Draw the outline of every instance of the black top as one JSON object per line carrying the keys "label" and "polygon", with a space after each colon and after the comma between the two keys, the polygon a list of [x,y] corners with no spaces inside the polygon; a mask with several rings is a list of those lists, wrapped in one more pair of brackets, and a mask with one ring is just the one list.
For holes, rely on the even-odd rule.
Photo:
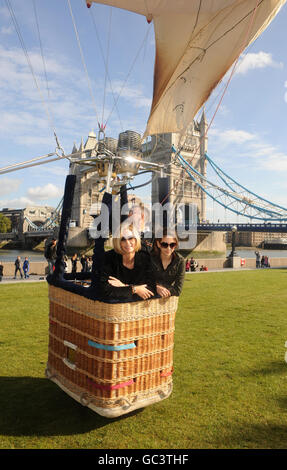
{"label": "black top", "polygon": [[52,261],[56,259],[56,252],[57,248],[55,244],[54,246],[52,242],[47,246],[45,255],[46,259],[51,260],[53,260]]}
{"label": "black top", "polygon": [[[141,299],[137,294],[132,294],[132,285],[139,285],[146,284],[149,289],[156,293],[155,286],[155,282],[153,281],[151,269],[151,260],[149,255],[143,251],[136,252],[135,254],[134,269],[129,269],[124,266],[122,262],[122,255],[118,254],[113,249],[105,253],[103,265],[100,280],[100,287],[101,297],[106,298],[134,300]],[[128,285],[123,287],[115,287],[108,283],[109,276],[113,276]]]}
{"label": "black top", "polygon": [[164,269],[159,255],[157,255],[154,253],[151,254],[151,260],[152,266],[153,276],[156,280],[157,284],[161,285],[169,290],[172,296],[179,296],[181,292],[183,286],[185,275],[185,261],[183,257],[178,253],[174,251],[172,262],[166,267],[168,268]]}
{"label": "black top", "polygon": [[143,251],[147,253],[151,253],[153,247],[154,241],[154,237],[152,233],[151,237],[145,237],[145,232],[141,232],[140,237],[141,235],[141,251]]}

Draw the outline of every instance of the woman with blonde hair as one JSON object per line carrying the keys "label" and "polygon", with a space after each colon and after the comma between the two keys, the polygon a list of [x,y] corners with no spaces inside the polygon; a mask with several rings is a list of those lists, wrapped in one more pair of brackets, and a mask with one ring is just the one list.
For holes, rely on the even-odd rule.
{"label": "woman with blonde hair", "polygon": [[185,276],[185,260],[180,254],[176,252],[179,242],[175,231],[164,229],[161,236],[155,239],[153,249],[151,255],[152,268],[153,276],[156,280],[156,293],[162,297],[179,296],[182,290]]}
{"label": "woman with blonde hair", "polygon": [[141,250],[141,243],[140,236],[134,226],[123,223],[113,239],[113,249],[105,253],[104,261],[101,274],[100,286],[101,290],[101,297],[104,299],[121,299],[132,300],[147,299],[153,297],[155,292],[155,285],[152,280],[151,271],[151,263],[150,256]]}

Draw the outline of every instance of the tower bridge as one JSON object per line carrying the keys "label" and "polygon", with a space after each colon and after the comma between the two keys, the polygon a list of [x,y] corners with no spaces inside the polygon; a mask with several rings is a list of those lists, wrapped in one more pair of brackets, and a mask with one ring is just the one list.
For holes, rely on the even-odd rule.
{"label": "tower bridge", "polygon": [[283,233],[287,232],[287,223],[257,223],[255,224],[251,223],[199,223],[197,226],[197,232],[210,232],[215,231],[232,232],[233,227],[236,227],[236,231],[241,232],[249,232],[272,233]]}
{"label": "tower bridge", "polygon": [[[184,142],[180,143],[176,134],[170,133],[153,136],[141,149],[141,160],[147,165],[141,169],[143,173],[151,172],[149,165],[153,167],[151,180],[134,188],[127,186],[128,191],[151,183],[151,203],[159,202],[161,198],[160,180],[164,177],[168,182],[167,202],[176,205],[187,205],[192,204],[197,206],[197,224],[198,241],[210,238],[214,246],[209,245],[209,249],[221,251],[215,244],[221,243],[223,238],[220,232],[231,234],[235,226],[238,240],[246,234],[244,245],[256,246],[260,237],[267,233],[270,240],[273,234],[283,237],[287,231],[287,209],[262,198],[249,190],[229,176],[207,155],[207,124],[204,111],[200,120],[194,121],[185,136]],[[94,157],[101,142],[93,132],[88,135],[86,142],[82,140],[78,149],[75,144],[70,155],[66,157],[70,162],[69,173],[77,175],[77,180],[72,208],[72,223],[70,229],[68,245],[77,247],[87,246],[89,242],[88,231],[94,216],[98,214],[107,184],[106,169],[105,164],[95,165]],[[23,240],[41,240],[53,235],[59,224],[61,208],[59,203],[58,209],[46,208],[43,214],[40,208],[34,207],[20,210],[4,209],[1,213],[12,220],[12,232],[8,234],[0,234],[0,239]],[[244,218],[249,222],[243,223],[206,223],[206,202],[208,197],[234,216]],[[110,145],[116,146],[115,139],[106,138]],[[129,201],[135,200],[137,195],[129,193]],[[213,174],[207,178],[207,165]],[[117,177],[113,172],[112,177]]]}

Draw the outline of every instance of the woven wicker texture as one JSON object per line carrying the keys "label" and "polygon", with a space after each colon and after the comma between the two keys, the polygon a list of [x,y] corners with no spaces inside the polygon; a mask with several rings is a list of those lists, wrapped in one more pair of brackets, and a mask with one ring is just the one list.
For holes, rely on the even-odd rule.
{"label": "woven wicker texture", "polygon": [[[92,300],[49,284],[50,313],[49,318],[49,352],[47,368],[47,375],[66,391],[78,397],[81,403],[108,409],[121,406],[126,408],[127,402],[135,404],[137,399],[142,406],[166,397],[172,386],[172,376],[175,316],[179,298],[157,299],[130,303],[110,304]],[[124,414],[122,409],[118,414]]]}

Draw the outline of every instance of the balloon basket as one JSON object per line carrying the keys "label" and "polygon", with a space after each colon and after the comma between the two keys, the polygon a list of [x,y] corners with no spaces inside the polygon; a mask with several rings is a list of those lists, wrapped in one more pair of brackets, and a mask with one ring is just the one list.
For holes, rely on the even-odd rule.
{"label": "balloon basket", "polygon": [[86,297],[49,284],[49,349],[46,376],[75,400],[99,414],[108,418],[114,418],[165,399],[172,393],[173,354],[175,318],[179,297],[162,298],[126,303],[106,303]]}

